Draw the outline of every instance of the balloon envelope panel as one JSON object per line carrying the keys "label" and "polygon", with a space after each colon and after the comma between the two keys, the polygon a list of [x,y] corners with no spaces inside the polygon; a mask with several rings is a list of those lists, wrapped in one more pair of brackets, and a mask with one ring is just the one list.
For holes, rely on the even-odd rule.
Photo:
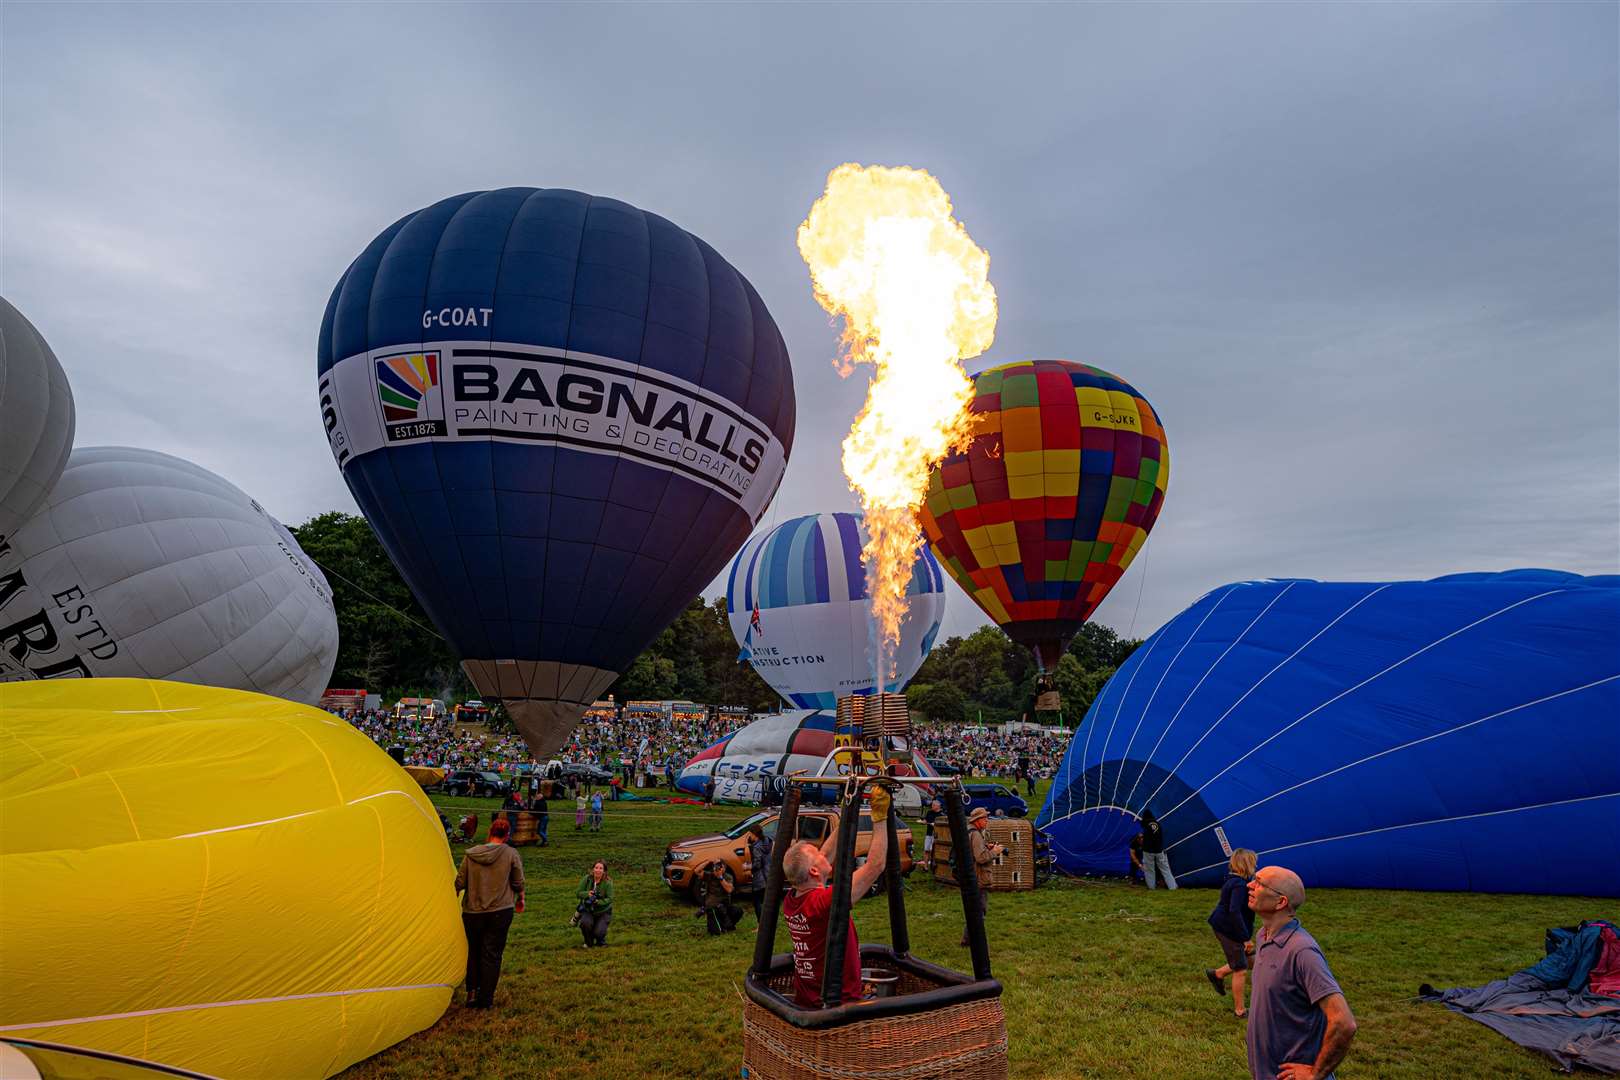
{"label": "balloon envelope panel", "polygon": [[0,685],[0,897],[0,951],[8,977],[0,987],[0,1008],[10,1035],[114,1052],[219,1076],[328,1076],[436,1021],[464,973],[465,951],[450,855],[438,816],[418,786],[364,735],[318,710],[257,694],[146,680],[96,679]]}
{"label": "balloon envelope panel", "polygon": [[1033,649],[1044,668],[1053,669],[1070,639],[1125,572],[1157,520],[1168,484],[1169,460],[1164,430],[1152,406],[1129,384],[1102,369],[1061,359],[1003,364],[975,377],[974,437],[965,452],[948,456],[931,473],[927,500],[919,517],[938,560],[971,598],[1015,640]]}
{"label": "balloon envelope panel", "polygon": [[1205,596],[1149,638],[1106,685],[1077,730],[1036,823],[1050,832],[1061,865],[1071,872],[1124,872],[1137,814],[1150,807],[1162,823],[1173,871],[1193,884],[1218,884],[1231,847],[1254,848],[1263,864],[1285,864],[1311,885],[1620,896],[1620,725],[1620,580],[1535,570],[1392,583],[1246,582],[1222,587]]}
{"label": "balloon envelope panel", "polygon": [[117,447],[76,449],[42,508],[0,548],[0,616],[0,680],[84,676],[157,678],[250,690],[314,704],[325,689],[337,656],[338,627],[328,583],[283,526],[240,489],[199,466],[159,452]]}
{"label": "balloon envelope panel", "polygon": [[64,467],[72,447],[75,425],[75,412],[70,387],[56,356],[32,324],[13,305],[0,297],[0,539],[9,536],[38,508]]}
{"label": "balloon envelope panel", "polygon": [[774,321],[749,283],[707,244],[666,220],[618,201],[565,190],[514,188],[455,196],[407,216],[376,238],[335,287],[321,328],[318,371],[323,414],[335,458],[357,502],[417,598],[455,648],[484,696],[503,698],[537,755],[561,743],[579,715],[713,577],[743,542],[780,481],[793,440],[794,396],[786,349]]}
{"label": "balloon envelope panel", "polygon": [[[842,512],[795,518],[751,539],[733,561],[727,581],[728,619],[747,661],[777,693],[801,708],[835,708],[838,696],[872,693],[876,687],[872,607],[860,554],[867,537],[860,516]],[[901,625],[901,640],[893,653],[894,673],[887,681],[890,689],[903,688],[932,649],[943,618],[945,599],[943,570],[925,546],[919,550],[907,591],[908,611]]]}

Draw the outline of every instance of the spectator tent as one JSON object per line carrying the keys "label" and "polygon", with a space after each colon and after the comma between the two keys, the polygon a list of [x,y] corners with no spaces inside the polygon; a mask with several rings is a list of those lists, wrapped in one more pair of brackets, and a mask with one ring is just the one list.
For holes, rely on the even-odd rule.
{"label": "spectator tent", "polygon": [[1138,814],[1150,806],[1164,826],[1171,867],[1183,882],[1216,885],[1232,847],[1254,848],[1262,864],[1286,864],[1312,885],[1620,896],[1620,615],[1620,578],[1523,570],[1497,574],[1462,574],[1423,582],[1331,583],[1302,580],[1245,581],[1213,590],[1156,632],[1112,677],[1077,730],[1036,823],[1051,833],[1060,868],[1072,873],[1124,873]]}

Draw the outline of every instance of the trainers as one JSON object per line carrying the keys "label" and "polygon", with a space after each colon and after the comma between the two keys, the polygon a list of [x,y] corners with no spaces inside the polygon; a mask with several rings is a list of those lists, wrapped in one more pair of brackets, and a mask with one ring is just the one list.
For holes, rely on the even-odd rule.
{"label": "trainers", "polygon": [[1223,980],[1217,976],[1214,969],[1205,969],[1204,973],[1215,991],[1223,996],[1227,993]]}

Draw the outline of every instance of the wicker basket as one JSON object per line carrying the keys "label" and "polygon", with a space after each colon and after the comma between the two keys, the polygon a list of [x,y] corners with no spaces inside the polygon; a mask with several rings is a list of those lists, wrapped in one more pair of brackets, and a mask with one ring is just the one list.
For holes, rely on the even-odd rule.
{"label": "wicker basket", "polygon": [[503,812],[509,821],[511,830],[508,843],[514,846],[523,846],[537,843],[539,838],[538,833],[538,814],[526,812]]}
{"label": "wicker basket", "polygon": [[[1035,886],[1034,829],[1027,819],[993,818],[986,823],[986,839],[1007,849],[992,861],[990,868],[990,883],[983,887],[990,891],[1015,891],[1032,890]],[[956,882],[950,860],[953,847],[949,830],[936,825],[934,878],[953,886]]]}
{"label": "wicker basket", "polygon": [[897,956],[884,945],[868,945],[861,948],[862,965],[887,967],[901,976],[894,997],[845,1005],[829,1010],[801,1010],[792,1004],[792,959],[787,953],[776,956],[766,977],[749,974],[744,1009],[744,1075],[750,1080],[940,1080],[1004,1080],[1008,1075],[1006,1030],[999,985],[993,978],[980,981],[907,956]]}

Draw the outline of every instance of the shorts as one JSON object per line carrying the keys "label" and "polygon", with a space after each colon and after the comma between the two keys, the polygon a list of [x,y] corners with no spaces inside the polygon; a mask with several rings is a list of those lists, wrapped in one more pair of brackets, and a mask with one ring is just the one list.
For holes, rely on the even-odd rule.
{"label": "shorts", "polygon": [[1227,937],[1218,931],[1213,931],[1220,945],[1228,965],[1233,972],[1246,971],[1248,967],[1247,958],[1243,944]]}

